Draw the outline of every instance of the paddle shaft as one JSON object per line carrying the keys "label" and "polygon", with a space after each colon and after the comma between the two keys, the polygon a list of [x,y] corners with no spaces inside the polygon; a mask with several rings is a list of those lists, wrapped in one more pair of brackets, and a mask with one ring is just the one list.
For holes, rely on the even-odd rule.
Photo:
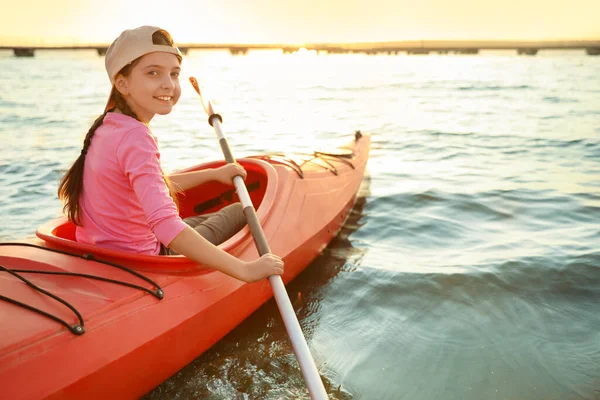
{"label": "paddle shaft", "polygon": [[[274,296],[297,358],[312,399],[319,400],[328,398],[321,379],[314,362],[282,280],[278,274],[268,277]],[[237,176],[232,179],[244,211],[245,216],[260,256],[270,253],[270,249],[244,182],[241,176]],[[217,114],[210,114],[209,123],[214,129],[226,161],[231,164],[236,162],[221,128],[222,117]]]}

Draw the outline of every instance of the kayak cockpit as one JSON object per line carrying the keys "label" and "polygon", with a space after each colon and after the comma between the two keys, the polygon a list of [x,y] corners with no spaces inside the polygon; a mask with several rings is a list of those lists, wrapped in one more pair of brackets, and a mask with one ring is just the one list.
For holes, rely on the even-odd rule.
{"label": "kayak cockpit", "polygon": [[[139,254],[118,250],[109,249],[77,242],[75,236],[75,224],[62,217],[42,226],[37,230],[36,235],[52,247],[56,247],[79,254],[88,253],[103,259],[126,264],[130,267],[137,269],[155,272],[186,272],[197,271],[203,268],[183,256],[164,256]],[[216,182],[210,182],[178,194],[180,217],[185,218],[191,216],[215,212],[228,205],[239,201],[234,187]],[[237,161],[247,170],[246,186],[258,217],[261,222],[267,217],[274,203],[278,182],[277,173],[273,166],[264,161],[255,159],[241,159]],[[250,239],[250,232],[247,226],[225,242],[219,245],[223,250],[230,252],[242,243]],[[188,172],[217,167],[224,165],[223,161],[202,164],[179,172]]]}

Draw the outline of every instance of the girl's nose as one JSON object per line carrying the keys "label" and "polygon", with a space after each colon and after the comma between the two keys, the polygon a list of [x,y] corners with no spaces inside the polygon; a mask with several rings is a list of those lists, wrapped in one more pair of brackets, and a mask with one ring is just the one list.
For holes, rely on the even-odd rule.
{"label": "girl's nose", "polygon": [[173,80],[169,77],[163,79],[162,84],[161,86],[166,89],[170,89],[174,88],[174,84]]}

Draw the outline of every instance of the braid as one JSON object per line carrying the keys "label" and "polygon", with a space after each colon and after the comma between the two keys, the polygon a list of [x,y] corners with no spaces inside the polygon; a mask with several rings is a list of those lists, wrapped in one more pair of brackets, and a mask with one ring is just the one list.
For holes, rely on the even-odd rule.
{"label": "braid", "polygon": [[81,151],[81,155],[85,156],[86,155],[90,145],[91,145],[91,140],[97,128],[102,124],[105,117],[107,113],[107,111],[106,111],[96,119],[90,128],[85,137],[83,147]]}
{"label": "braid", "polygon": [[84,143],[80,155],[60,181],[58,189],[58,197],[64,202],[63,211],[71,221],[78,225],[81,225],[79,201],[83,188],[83,179],[85,158],[87,154],[93,136],[97,128],[102,124],[107,112],[105,112],[96,119],[85,136]]}

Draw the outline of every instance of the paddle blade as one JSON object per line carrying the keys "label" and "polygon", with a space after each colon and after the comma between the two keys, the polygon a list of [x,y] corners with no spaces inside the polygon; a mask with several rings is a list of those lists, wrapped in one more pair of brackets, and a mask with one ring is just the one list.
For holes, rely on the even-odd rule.
{"label": "paddle blade", "polygon": [[215,113],[213,109],[211,101],[208,99],[204,99],[201,92],[200,86],[196,78],[194,77],[189,77],[190,82],[193,87],[200,97],[201,102],[205,111],[208,116],[215,114]]}

